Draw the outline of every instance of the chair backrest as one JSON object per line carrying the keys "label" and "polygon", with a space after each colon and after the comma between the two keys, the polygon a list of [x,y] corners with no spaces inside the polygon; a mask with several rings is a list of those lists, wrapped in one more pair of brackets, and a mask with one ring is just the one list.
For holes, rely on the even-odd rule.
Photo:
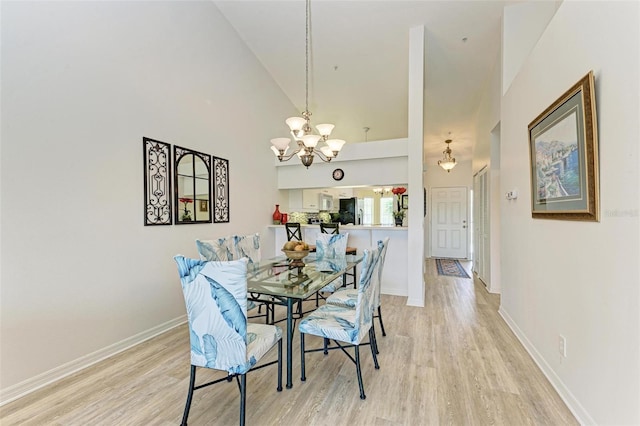
{"label": "chair backrest", "polygon": [[261,261],[260,242],[260,237],[259,233],[243,236],[233,235],[231,238],[231,246],[232,244],[235,259],[246,257],[249,259],[249,263],[257,263]]}
{"label": "chair backrest", "polygon": [[375,280],[374,303],[374,309],[380,306],[381,285],[382,281],[382,274],[385,260],[390,237],[387,237],[383,240],[378,240],[377,244],[380,249],[380,253],[378,263],[377,273],[375,275]]}
{"label": "chair backrest", "polygon": [[358,293],[356,303],[356,312],[355,316],[356,322],[356,328],[360,335],[369,330],[372,323],[374,304],[374,295],[376,284],[374,281],[378,268],[382,247],[376,247],[369,249],[364,249],[362,265],[358,287]]}
{"label": "chair backrest", "polygon": [[210,261],[191,259],[179,255],[174,257],[177,264],[186,306],[190,332],[191,354],[191,365],[241,374],[249,370],[254,362],[247,359],[247,258],[231,261]]}
{"label": "chair backrest", "polygon": [[299,241],[303,241],[300,223],[291,223],[289,222],[285,224],[285,228],[287,232],[287,237],[288,241],[296,240]]}
{"label": "chair backrest", "polygon": [[320,229],[321,233],[334,234],[339,234],[339,223],[320,223]]}
{"label": "chair backrest", "polygon": [[316,238],[316,268],[321,271],[338,271],[346,268],[346,252],[348,233],[342,234],[318,234]]}
{"label": "chair backrest", "polygon": [[202,260],[211,261],[227,261],[236,259],[234,246],[233,245],[232,236],[226,236],[228,237],[223,237],[212,240],[196,240],[197,249]]}

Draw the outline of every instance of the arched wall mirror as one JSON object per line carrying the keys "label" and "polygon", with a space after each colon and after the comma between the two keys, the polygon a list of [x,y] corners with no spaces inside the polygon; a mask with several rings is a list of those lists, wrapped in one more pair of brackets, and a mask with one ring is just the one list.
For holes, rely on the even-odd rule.
{"label": "arched wall mirror", "polygon": [[180,147],[174,145],[175,177],[175,201],[176,211],[174,224],[212,223],[211,205],[211,156],[195,151]]}

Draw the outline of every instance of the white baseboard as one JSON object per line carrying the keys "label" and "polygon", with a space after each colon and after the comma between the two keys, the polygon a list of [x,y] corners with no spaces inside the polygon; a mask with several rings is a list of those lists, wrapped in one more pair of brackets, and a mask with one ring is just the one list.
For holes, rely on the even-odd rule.
{"label": "white baseboard", "polygon": [[581,425],[595,425],[596,423],[555,372],[521,330],[501,305],[498,312],[513,332],[537,365],[546,377]]}
{"label": "white baseboard", "polygon": [[381,290],[381,294],[396,296],[401,296],[406,297],[407,293],[406,289],[404,289],[397,287],[382,287]]}
{"label": "white baseboard", "polygon": [[5,389],[0,390],[0,406],[15,400],[43,387],[119,353],[165,332],[186,322],[188,318],[184,315],[142,332],[116,343],[45,372]]}
{"label": "white baseboard", "polygon": [[424,307],[425,306],[424,301],[425,300],[417,298],[419,299],[408,298],[406,306],[420,307]]}

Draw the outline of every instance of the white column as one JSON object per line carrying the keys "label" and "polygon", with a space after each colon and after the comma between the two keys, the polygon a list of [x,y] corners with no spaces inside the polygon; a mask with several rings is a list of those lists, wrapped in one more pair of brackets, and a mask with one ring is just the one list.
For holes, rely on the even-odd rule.
{"label": "white column", "polygon": [[423,140],[424,114],[424,55],[425,47],[424,26],[418,26],[410,28],[409,39],[409,71],[408,104],[408,184],[410,190],[410,207],[408,211],[408,270],[408,292],[407,305],[424,307],[424,275],[423,270],[424,260],[424,228],[423,203]]}

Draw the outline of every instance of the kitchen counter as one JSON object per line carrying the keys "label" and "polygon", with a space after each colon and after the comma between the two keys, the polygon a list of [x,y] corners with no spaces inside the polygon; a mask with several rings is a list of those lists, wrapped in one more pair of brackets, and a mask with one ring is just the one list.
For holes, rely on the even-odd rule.
{"label": "kitchen counter", "polygon": [[[342,225],[342,223],[339,227],[340,231],[344,230],[346,233],[349,230],[366,230],[377,229],[405,231],[409,228],[405,226],[399,227],[392,225],[356,225],[348,224]],[[302,228],[319,228],[319,224],[301,224]],[[269,225],[268,228],[284,228],[284,225]]]}
{"label": "kitchen counter", "polygon": [[[381,292],[385,294],[404,296],[408,296],[408,227],[398,227],[391,225],[340,225],[340,233],[348,233],[348,246],[357,248],[360,254],[363,250],[374,246],[378,241],[388,237],[390,238],[382,279]],[[271,257],[282,254],[281,249],[287,241],[285,225],[268,225],[263,236],[262,252],[263,256]],[[302,224],[301,228],[303,236],[303,240],[309,244],[315,244],[316,238],[320,231],[319,224]]]}

